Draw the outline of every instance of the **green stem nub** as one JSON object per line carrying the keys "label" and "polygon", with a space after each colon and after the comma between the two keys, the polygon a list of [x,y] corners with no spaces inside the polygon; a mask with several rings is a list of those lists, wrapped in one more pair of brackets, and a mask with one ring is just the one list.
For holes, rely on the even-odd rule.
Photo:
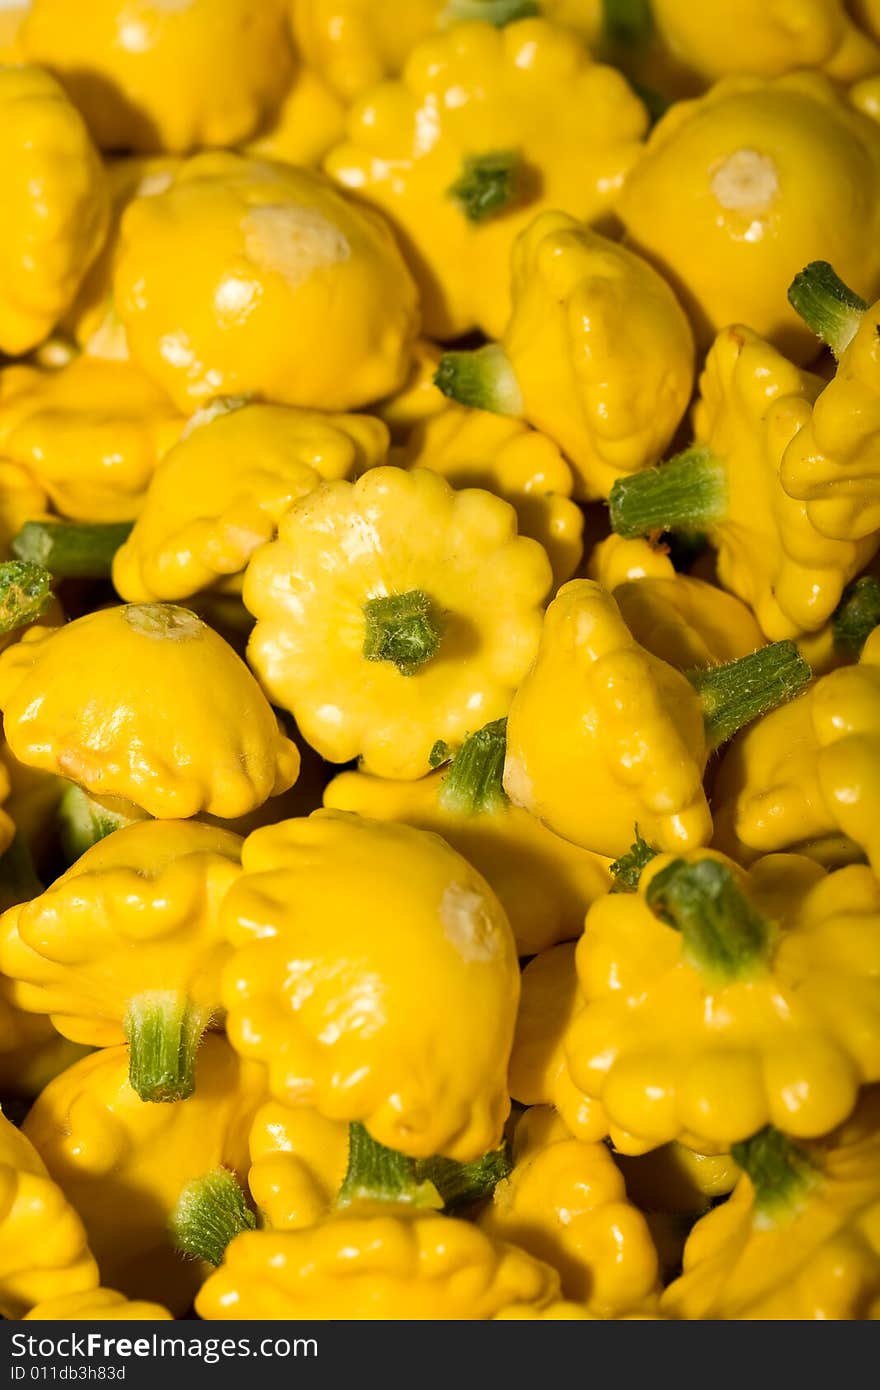
{"label": "green stem nub", "polygon": [[46,609],[50,601],[52,576],[46,568],[27,560],[18,559],[0,563],[0,634],[8,634],[36,621]]}
{"label": "green stem nub", "polygon": [[686,673],[688,679],[701,698],[704,714],[704,722],[709,745],[713,750],[728,740],[741,728],[797,695],[812,679],[812,670],[793,642],[788,640],[771,644],[733,662]]}
{"label": "green stem nub", "polygon": [[367,601],[364,606],[366,625],[363,654],[368,661],[391,661],[403,676],[413,676],[437,654],[441,640],[442,630],[428,595],[420,590],[412,590],[405,593],[375,598]]}
{"label": "green stem nub", "polygon": [[872,576],[863,576],[852,583],[845,589],[840,602],[832,617],[832,628],[835,647],[855,657],[859,656],[868,637],[880,621],[880,582]]}
{"label": "green stem nub", "polygon": [[362,1124],[355,1122],[349,1125],[349,1155],[347,1171],[336,1200],[337,1207],[345,1207],[358,1202],[389,1202],[437,1210],[444,1204],[433,1182],[419,1174],[419,1162],[377,1142]]}
{"label": "green stem nub", "polygon": [[654,28],[650,0],[602,0],[603,34],[606,44],[613,48],[632,49],[644,47],[652,36]]}
{"label": "green stem nub", "polygon": [[116,552],[129,536],[134,523],[82,524],[63,522],[29,521],[11,542],[12,553],[18,558],[42,565],[56,578],[77,578],[100,579],[110,577],[113,558]]}
{"label": "green stem nub", "polygon": [[449,196],[456,201],[468,220],[473,223],[479,224],[506,211],[518,198],[521,159],[515,150],[497,150],[478,155],[463,157],[460,175],[447,191]]}
{"label": "green stem nub", "polygon": [[467,21],[481,21],[490,23],[497,27],[501,27],[520,19],[540,15],[540,7],[536,0],[449,0],[442,17],[443,25]]}
{"label": "green stem nub", "polygon": [[134,997],[130,1002],[125,1016],[124,1028],[130,1051],[130,1084],[142,1101],[171,1103],[185,1099],[193,1093],[195,1086],[195,1058],[198,1046],[210,1018],[204,1011],[195,1009],[184,994],[173,991],[153,991]]}
{"label": "green stem nub", "polygon": [[667,924],[682,933],[686,953],[697,969],[727,982],[747,976],[768,956],[772,938],[771,924],[753,906],[742,891],[728,866],[714,859],[708,858],[692,862],[676,859],[652,878],[646,893],[647,905]]}
{"label": "green stem nub", "polygon": [[609,504],[612,529],[624,537],[636,537],[664,530],[707,531],[724,518],[727,506],[726,470],[723,463],[706,448],[695,446],[656,467],[617,479],[611,490]]}
{"label": "green stem nub", "polygon": [[772,1126],[766,1126],[751,1138],[731,1145],[731,1153],[734,1161],[748,1176],[755,1191],[756,1206],[759,1211],[769,1213],[796,1204],[816,1181],[818,1174],[806,1151]]}
{"label": "green stem nub", "polygon": [[182,1253],[205,1261],[216,1267],[221,1264],[226,1248],[235,1236],[256,1228],[255,1216],[248,1206],[242,1188],[233,1172],[221,1167],[189,1183],[181,1193],[171,1218],[171,1228],[175,1247]]}
{"label": "green stem nub", "polygon": [[836,358],[841,356],[857,332],[868,304],[841,280],[828,262],[815,260],[796,275],[788,291],[789,302],[810,329],[829,347]]}
{"label": "green stem nub", "polygon": [[513,1165],[509,1147],[505,1144],[499,1149],[488,1152],[478,1159],[467,1163],[461,1163],[441,1156],[437,1156],[417,1162],[417,1171],[421,1177],[432,1182],[447,1210],[463,1207],[491,1197],[498,1183],[509,1176]]}
{"label": "green stem nub", "polygon": [[499,344],[491,343],[479,349],[445,353],[441,359],[433,380],[442,394],[465,406],[519,418],[524,413],[524,402],[514,370],[503,348]]}
{"label": "green stem nub", "polygon": [[629,851],[610,865],[610,871],[615,880],[612,892],[633,892],[637,891],[643,868],[655,858],[659,851],[647,843],[640,835],[637,823],[634,828],[635,840]]}
{"label": "green stem nub", "polygon": [[37,875],[29,847],[22,835],[18,832],[0,858],[0,911],[4,911],[8,908],[32,900],[43,892],[43,885]]}
{"label": "green stem nub", "polygon": [[459,815],[471,815],[493,812],[508,802],[502,784],[506,747],[507,720],[502,718],[488,724],[467,738],[454,759],[441,789],[439,800],[444,809]]}
{"label": "green stem nub", "polygon": [[58,813],[61,846],[68,864],[72,864],[85,852],[114,831],[149,817],[137,806],[120,798],[110,798],[100,802],[76,784],[71,784],[62,796]]}

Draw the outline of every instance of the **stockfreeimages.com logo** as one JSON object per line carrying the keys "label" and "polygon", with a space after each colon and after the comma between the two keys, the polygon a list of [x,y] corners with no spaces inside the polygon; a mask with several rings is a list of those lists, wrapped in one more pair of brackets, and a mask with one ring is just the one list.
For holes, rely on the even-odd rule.
{"label": "stockfreeimages.com logo", "polygon": [[[115,1337],[96,1332],[84,1334],[73,1333],[55,1337],[16,1333],[11,1338],[13,1359],[45,1360],[51,1358],[97,1360],[163,1359],[198,1360],[210,1366],[228,1359],[318,1357],[318,1344],[315,1338],[198,1338],[168,1337],[156,1333],[142,1337]],[[28,1375],[27,1365],[13,1365],[11,1379],[25,1379]]]}

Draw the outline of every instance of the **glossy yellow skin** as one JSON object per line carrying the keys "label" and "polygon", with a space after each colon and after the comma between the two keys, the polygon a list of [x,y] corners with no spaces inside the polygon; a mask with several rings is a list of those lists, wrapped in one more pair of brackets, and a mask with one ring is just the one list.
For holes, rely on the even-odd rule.
{"label": "glossy yellow skin", "polygon": [[413,46],[435,30],[447,0],[388,0],[378,5],[368,0],[288,0],[292,30],[298,49],[305,61],[319,71],[344,101],[349,102],[384,79],[401,71]]}
{"label": "glossy yellow skin", "polygon": [[789,445],[782,460],[781,478],[784,489],[794,498],[805,501],[808,518],[822,535],[843,541],[868,540],[880,527],[880,505],[877,488],[880,481],[880,353],[877,334],[880,327],[880,303],[876,303],[865,313],[853,340],[840,357],[835,375],[815,401],[809,421]]}
{"label": "glossy yellow skin", "polygon": [[248,1179],[251,1194],[266,1224],[274,1231],[297,1229],[315,1224],[330,1213],[346,1173],[348,1161],[348,1125],[340,1121],[327,1119],[314,1109],[288,1106],[269,1100],[257,1111],[251,1128],[249,1144],[251,1163]]}
{"label": "glossy yellow skin", "polygon": [[[349,114],[348,140],[329,153],[325,166],[332,177],[386,212],[400,234],[421,293],[425,332],[444,340],[478,327],[495,339],[503,333],[510,306],[509,254],[516,235],[542,210],[563,206],[587,221],[608,213],[626,175],[638,157],[646,124],[645,109],[618,71],[594,63],[577,35],[534,17],[499,28],[480,22],[458,24],[412,49],[400,80],[384,83],[362,97]],[[447,191],[460,175],[463,158],[502,150],[518,150],[532,178],[525,177],[521,200],[502,213],[474,224]]]}
{"label": "glossy yellow skin", "polygon": [[750,609],[739,600],[701,579],[682,574],[670,578],[646,577],[625,582],[614,589],[613,596],[627,625],[637,642],[658,658],[681,670],[724,664],[738,659],[765,645],[764,637]]}
{"label": "glossy yellow skin", "polygon": [[534,219],[516,240],[511,261],[512,310],[502,341],[521,388],[526,419],[555,439],[576,468],[577,495],[589,499],[606,497],[616,478],[656,462],[663,455],[688,405],[694,386],[694,341],[687,317],[667,282],[640,256],[594,232],[568,213],[549,211]]}
{"label": "glossy yellow skin", "polygon": [[676,1141],[638,1156],[617,1153],[616,1160],[625,1178],[627,1194],[637,1207],[650,1213],[697,1213],[708,1209],[710,1199],[728,1195],[742,1174],[729,1152],[700,1154]]}
{"label": "glossy yellow skin", "polygon": [[606,590],[613,593],[620,585],[645,578],[655,578],[663,580],[676,580],[676,571],[667,549],[661,545],[655,545],[647,538],[626,538],[613,533],[596,544],[590,553],[586,569],[587,576],[596,581]]}
{"label": "glossy yellow skin", "polygon": [[875,630],[865,644],[859,664],[842,667],[827,674],[790,705],[769,714],[739,736],[726,755],[719,771],[715,794],[719,806],[718,843],[745,856],[798,847],[803,843],[843,836],[850,842],[853,857],[864,851],[875,872],[880,872],[880,630]]}
{"label": "glossy yellow skin", "polygon": [[154,476],[131,537],[114,556],[113,581],[118,592],[126,601],[179,600],[215,586],[240,590],[242,573],[254,551],[274,537],[280,517],[324,479],[343,478],[383,460],[388,446],[387,430],[370,416],[324,416],[280,406],[236,403],[226,412],[209,406],[191,421],[182,440],[171,450]]}
{"label": "glossy yellow skin", "polygon": [[319,811],[310,817],[255,831],[244,844],[242,880],[227,894],[221,913],[234,954],[223,976],[230,1039],[242,1055],[267,1064],[271,1093],[287,1104],[313,1107],[328,1119],[363,1122],[377,1141],[418,1158],[440,1153],[467,1162],[498,1146],[508,1108],[506,1073],[519,992],[516,946],[502,909],[486,881],[438,837],[404,826],[367,820],[340,812]]}
{"label": "glossy yellow skin", "polygon": [[307,1229],[280,1233],[248,1232],[235,1238],[227,1250],[223,1264],[202,1286],[195,1307],[201,1319],[366,1320],[485,1320],[510,1303],[544,1303],[559,1295],[557,1273],[520,1250],[495,1240],[467,1221],[436,1215],[415,1215],[404,1207],[395,1214],[337,1216]]}
{"label": "glossy yellow skin", "polygon": [[517,513],[519,533],[537,540],[544,548],[552,565],[555,586],[565,581],[576,571],[583,555],[583,515],[571,498],[574,481],[571,468],[551,438],[512,418],[452,404],[413,430],[399,460],[407,467],[426,468],[441,474],[456,488],[482,487],[509,502]]}
{"label": "glossy yellow skin", "polygon": [[246,666],[222,638],[188,610],[168,605],[144,604],[97,610],[61,628],[33,629],[0,656],[0,698],[6,738],[16,759],[29,766],[60,774],[100,797],[119,796],[162,818],[186,818],[205,811],[229,820],[242,815],[294,784],[300,767],[297,747],[282,734],[272,710]]}
{"label": "glossy yellow skin", "polygon": [[128,1083],[128,1048],[110,1047],[90,1055],[49,1084],[29,1113],[24,1131],[81,1216],[105,1282],[131,1299],[161,1300],[176,1317],[184,1313],[209,1267],[196,1260],[185,1260],[173,1249],[168,1224],[182,1190],[188,1183],[224,1165],[245,1184],[248,1167],[248,1130],[264,1090],[261,1070],[241,1061],[221,1036],[207,1036],[196,1057],[196,1093],[182,1102],[149,1105],[140,1100]]}
{"label": "glossy yellow skin", "polygon": [[184,151],[194,147],[233,144],[248,137],[279,102],[291,75],[292,59],[286,32],[284,0],[203,0],[90,0],[85,8],[74,0],[33,0],[20,37],[26,55],[54,70],[83,114],[101,148],[141,152]]}
{"label": "glossy yellow skin", "polygon": [[[478,488],[456,491],[432,470],[371,469],[356,482],[327,482],[293,507],[279,522],[278,540],[260,549],[251,560],[244,579],[243,601],[257,619],[247,657],[272,701],[291,711],[304,738],[327,760],[341,763],[359,755],[364,770],[383,777],[412,780],[429,772],[429,754],[437,738],[456,746],[470,733],[504,714],[537,649],[543,602],[553,580],[547,555],[535,541],[517,535],[516,515],[511,505]],[[404,675],[391,660],[368,660],[363,653],[366,628],[364,606],[370,599],[415,591],[426,593],[443,625],[438,652],[413,674]]]}
{"label": "glossy yellow skin", "polygon": [[4,1117],[0,1115],[0,1312],[6,1319],[18,1319],[44,1299],[91,1290],[99,1284],[98,1268],[87,1244],[83,1222],[51,1177],[32,1143]]}
{"label": "glossy yellow skin", "polygon": [[584,1008],[572,1024],[567,1041],[568,1063],[576,1084],[601,1100],[611,1120],[645,1148],[681,1139],[699,1152],[745,1139],[769,1122],[793,1136],[812,1137],[824,1134],[853,1110],[859,1085],[880,1076],[880,989],[880,888],[866,866],[852,866],[830,875],[806,857],[779,854],[757,862],[748,876],[726,860],[755,906],[776,925],[777,934],[765,964],[756,963],[749,975],[732,981],[700,970],[685,954],[682,934],[653,915],[644,903],[645,886],[670,861],[666,855],[654,859],[642,872],[638,894],[613,894],[592,906],[578,950],[577,967]]}
{"label": "glossy yellow skin", "polygon": [[26,469],[5,459],[0,458],[0,553],[3,559],[11,558],[10,544],[27,520],[43,518],[48,508],[48,497],[44,489]]}
{"label": "glossy yellow skin", "polygon": [[239,875],[240,837],[200,823],[145,820],[113,832],[86,851],[61,877],[32,901],[9,909],[0,920],[0,968],[9,979],[12,998],[23,1009],[49,1015],[57,1029],[72,1040],[100,1047],[125,1042],[124,1020],[130,1000],[164,990],[184,993],[206,1022],[218,1011],[220,970],[229,953],[219,925],[220,901]]}
{"label": "glossy yellow skin", "polygon": [[880,1316],[880,1094],[875,1086],[867,1092],[855,1114],[834,1135],[805,1147],[817,1169],[815,1184],[797,1201],[774,1209],[758,1209],[750,1179],[744,1174],[730,1199],[697,1222],[684,1249],[684,1273],[664,1293],[662,1307],[673,1318],[724,1320],[877,1320]]}
{"label": "glossy yellow skin", "polygon": [[626,182],[618,207],[634,246],[666,273],[692,317],[698,340],[705,345],[726,323],[743,322],[799,362],[816,356],[816,340],[787,302],[786,291],[795,274],[812,260],[827,259],[858,292],[872,297],[880,285],[880,240],[877,236],[880,132],[872,121],[849,108],[823,75],[802,72],[772,80],[741,76],[725,78],[698,100],[676,103],[652,130],[644,156]]}
{"label": "glossy yellow skin", "polygon": [[53,78],[38,67],[0,67],[0,159],[4,172],[4,230],[0,252],[0,351],[10,355],[23,353],[41,343],[70,306],[88,266],[98,254],[108,226],[109,206],[105,175],[82,118]]}
{"label": "glossy yellow skin", "polygon": [[130,1300],[115,1290],[102,1287],[83,1293],[78,1293],[46,1300],[38,1305],[25,1315],[24,1320],[67,1321],[158,1321],[171,1320],[173,1315],[167,1308],[159,1304],[140,1300]]}
{"label": "glossy yellow skin", "polygon": [[480,1228],[521,1248],[559,1271],[563,1296],[587,1305],[590,1311],[608,1317],[637,1308],[658,1290],[658,1259],[645,1218],[627,1199],[623,1179],[606,1144],[574,1140],[558,1117],[547,1130],[537,1109],[528,1111],[518,1124],[515,1140],[516,1162],[509,1176],[496,1186],[492,1202],[479,1217]]}
{"label": "glossy yellow skin", "polygon": [[306,168],[318,168],[329,149],[343,137],[345,129],[346,107],[327,82],[326,73],[306,67],[300,67],[271,124],[245,147],[248,154],[261,158],[275,160]]}
{"label": "glossy yellow skin", "polygon": [[157,462],[179,437],[186,420],[142,371],[132,363],[97,359],[83,355],[58,371],[46,372],[27,365],[10,366],[0,374],[0,452],[25,469],[46,492],[55,510],[64,517],[89,522],[129,521],[137,514]]}
{"label": "glossy yellow skin", "polygon": [[450,402],[433,383],[442,354],[441,348],[425,339],[419,339],[413,346],[409,371],[400,389],[375,407],[375,412],[387,425],[396,444],[405,443],[414,428],[450,408]]}
{"label": "glossy yellow skin", "polygon": [[222,152],[201,154],[183,164],[167,191],[133,200],[123,215],[113,283],[114,300],[134,358],[187,414],[214,396],[248,394],[302,408],[335,411],[352,410],[395,391],[406,374],[410,344],[417,330],[416,290],[386,223],[374,211],[353,203],[314,172]]}
{"label": "glossy yellow skin", "polygon": [[694,442],[707,448],[724,464],[726,476],[726,513],[709,533],[717,552],[717,573],[720,584],[751,606],[768,640],[780,640],[818,629],[829,619],[848,581],[868,563],[878,544],[871,536],[859,542],[830,540],[820,534],[808,516],[805,505],[792,499],[781,486],[780,465],[786,449],[809,422],[811,405],[822,385],[819,379],[797,368],[749,329],[736,324],[720,332],[707,358],[694,415]]}
{"label": "glossy yellow skin", "polygon": [[608,1135],[608,1122],[600,1103],[580,1091],[571,1080],[564,1048],[566,1034],[581,1006],[577,984],[574,943],[564,943],[541,952],[525,968],[522,975],[520,1000],[509,1067],[508,1082],[512,1098],[521,1104],[534,1107],[554,1106],[572,1136],[585,1141],[597,1141]]}
{"label": "glossy yellow skin", "polygon": [[760,0],[714,0],[711,6],[698,6],[686,0],[652,0],[651,13],[663,42],[675,58],[696,79],[708,83],[730,74],[747,73],[771,78],[802,69],[820,69],[837,81],[848,82],[876,70],[880,62],[877,45],[853,23],[842,0],[784,0],[770,6]]}
{"label": "glossy yellow skin", "polygon": [[562,840],[522,809],[507,803],[489,811],[471,815],[457,813],[442,806],[443,770],[416,781],[402,782],[349,771],[338,775],[324,791],[324,805],[331,809],[347,811],[380,820],[398,821],[440,835],[487,879],[508,916],[520,955],[530,955],[580,934],[588,904],[611,887],[607,861]]}
{"label": "glossy yellow skin", "polygon": [[19,35],[22,23],[27,13],[28,4],[9,4],[0,9],[0,63],[7,64],[23,61],[19,41]]}
{"label": "glossy yellow skin", "polygon": [[636,822],[648,843],[667,850],[696,848],[711,837],[711,819],[702,784],[708,749],[700,700],[685,676],[641,646],[631,634],[614,599],[592,580],[574,580],[563,587],[547,611],[538,656],[515,696],[509,713],[504,785],[511,800],[542,820],[551,830],[593,852],[615,857],[628,851]]}

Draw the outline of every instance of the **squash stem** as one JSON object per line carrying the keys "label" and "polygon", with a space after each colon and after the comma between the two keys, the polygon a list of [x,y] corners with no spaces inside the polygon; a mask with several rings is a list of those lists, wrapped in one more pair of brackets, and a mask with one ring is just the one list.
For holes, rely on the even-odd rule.
{"label": "squash stem", "polygon": [[48,570],[40,565],[27,560],[18,559],[0,563],[0,635],[8,634],[36,621],[46,609],[50,601],[52,577]]}
{"label": "squash stem", "polygon": [[615,880],[611,892],[636,892],[643,868],[655,858],[659,851],[643,839],[636,824],[634,828],[635,839],[628,852],[610,864],[610,872]]}
{"label": "squash stem", "polygon": [[434,377],[434,383],[443,394],[465,406],[514,417],[522,417],[524,410],[522,395],[514,370],[503,348],[500,344],[491,343],[479,349],[445,353],[441,359]]}
{"label": "squash stem", "polygon": [[771,644],[737,660],[720,666],[690,671],[685,674],[701,699],[708,743],[714,749],[728,740],[741,728],[797,695],[812,678],[812,670],[791,640]]}
{"label": "squash stem", "polygon": [[234,1173],[221,1166],[206,1175],[192,1181],[181,1192],[171,1218],[171,1229],[175,1246],[182,1253],[219,1267],[229,1242],[240,1233],[256,1229],[256,1218],[248,1206],[242,1189]]}
{"label": "squash stem", "polygon": [[536,0],[450,0],[441,16],[444,25],[467,21],[481,21],[490,23],[499,28],[523,18],[538,16],[540,12],[540,7]]}
{"label": "squash stem", "polygon": [[766,1126],[750,1139],[732,1144],[731,1155],[738,1166],[748,1175],[755,1192],[756,1207],[762,1214],[773,1214],[795,1205],[815,1183],[818,1174],[805,1150],[772,1126]]}
{"label": "squash stem", "polygon": [[56,521],[28,521],[12,541],[11,550],[16,557],[42,566],[57,578],[81,578],[98,579],[110,577],[113,558],[117,550],[129,536],[134,523],[81,524]]}
{"label": "squash stem", "polygon": [[140,820],[148,819],[146,813],[132,803],[120,798],[96,799],[78,785],[71,783],[61,798],[58,814],[61,846],[68,864],[72,864],[89,849],[114,831]]}
{"label": "squash stem", "polygon": [[440,645],[442,630],[429,597],[422,590],[412,590],[402,594],[374,598],[366,602],[363,609],[366,621],[363,654],[368,661],[391,661],[403,676],[413,676],[436,655]]}
{"label": "squash stem", "polygon": [[502,213],[515,202],[519,194],[521,159],[515,150],[496,150],[478,155],[464,157],[459,176],[447,190],[449,196],[458,204],[468,221],[477,225]]}
{"label": "squash stem", "polygon": [[440,1156],[417,1161],[416,1168],[418,1176],[433,1183],[447,1210],[467,1206],[490,1197],[498,1183],[509,1176],[512,1169],[512,1160],[509,1148],[506,1144],[499,1149],[490,1151],[479,1158],[468,1163],[462,1163]]}
{"label": "squash stem", "polygon": [[124,1028],[130,1048],[130,1084],[143,1101],[171,1103],[185,1099],[193,1093],[195,1086],[195,1057],[200,1040],[210,1020],[209,1013],[194,1007],[185,995],[174,991],[151,991],[134,997],[129,1003],[125,1018]]}
{"label": "squash stem", "polygon": [[693,447],[653,468],[617,479],[611,490],[609,504],[612,529],[618,534],[627,537],[645,536],[655,531],[680,530],[692,532],[708,530],[724,518],[727,506],[726,470],[723,462],[702,445]]}
{"label": "squash stem", "polygon": [[647,905],[667,924],[682,933],[686,954],[700,971],[726,982],[750,975],[768,956],[772,942],[771,925],[745,896],[727,865],[709,857],[692,863],[678,858],[652,877],[646,892]]}
{"label": "squash stem", "polygon": [[502,784],[506,747],[507,719],[499,719],[488,724],[467,738],[454,759],[442,785],[439,800],[444,809],[459,815],[471,815],[493,812],[508,802]]}
{"label": "squash stem", "polygon": [[349,1125],[349,1155],[347,1171],[336,1200],[337,1207],[345,1207],[358,1202],[387,1201],[438,1210],[444,1204],[433,1182],[419,1175],[417,1161],[379,1143],[368,1132],[364,1125],[354,1122]]}
{"label": "squash stem", "polygon": [[863,576],[852,583],[846,588],[832,618],[832,633],[835,647],[855,657],[859,656],[868,637],[880,621],[880,582],[872,576]]}
{"label": "squash stem", "polygon": [[836,358],[840,357],[856,334],[868,305],[841,280],[828,262],[814,260],[796,275],[788,291],[789,302],[810,329],[829,347]]}

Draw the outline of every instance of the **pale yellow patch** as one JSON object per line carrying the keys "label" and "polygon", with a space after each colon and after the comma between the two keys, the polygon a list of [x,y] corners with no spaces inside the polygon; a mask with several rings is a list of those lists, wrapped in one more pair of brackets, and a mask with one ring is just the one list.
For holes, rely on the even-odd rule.
{"label": "pale yellow patch", "polygon": [[282,205],[268,205],[251,210],[242,222],[246,257],[260,269],[279,274],[293,287],[299,286],[317,271],[346,261],[352,256],[349,242],[342,232],[317,209]]}

